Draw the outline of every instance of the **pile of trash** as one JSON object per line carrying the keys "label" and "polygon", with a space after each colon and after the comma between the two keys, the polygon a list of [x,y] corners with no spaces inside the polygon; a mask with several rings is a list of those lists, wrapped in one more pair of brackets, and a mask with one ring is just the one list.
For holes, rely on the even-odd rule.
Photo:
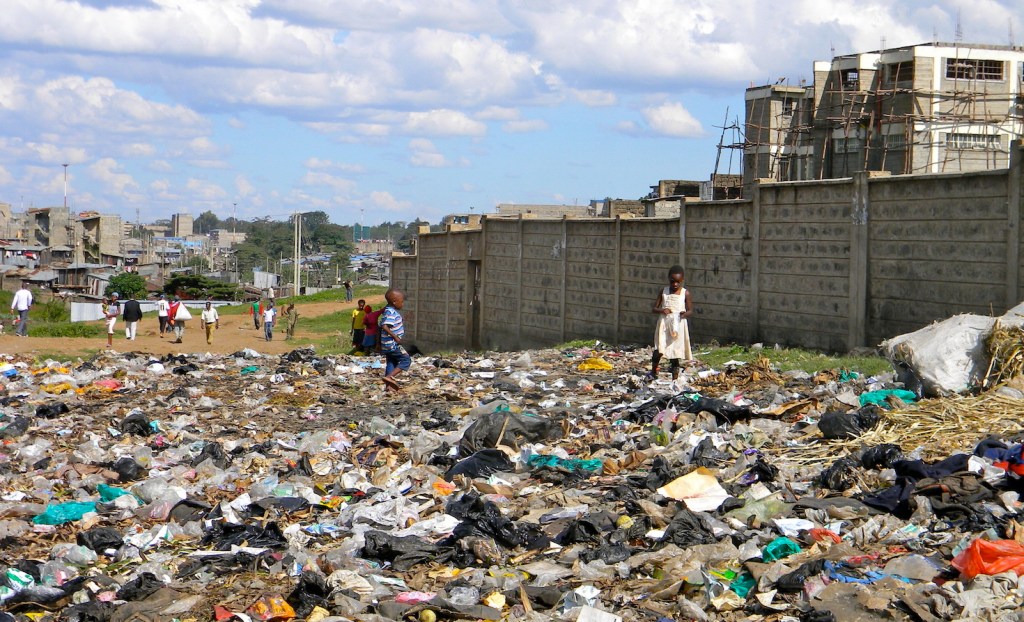
{"label": "pile of trash", "polygon": [[[308,348],[273,357],[246,350],[228,356],[104,354],[72,366],[9,358],[0,393],[0,620],[95,622],[142,620],[417,620],[510,620],[589,622],[689,620],[1017,620],[1024,601],[1024,518],[1020,499],[1024,474],[1021,425],[950,428],[933,444],[891,431],[915,410],[930,407],[892,373],[869,378],[848,370],[779,372],[764,356],[715,368],[695,364],[676,383],[645,378],[648,349],[584,348],[417,358],[398,396],[382,393],[378,360],[323,356]],[[872,436],[885,433],[892,442],[872,443]]]}

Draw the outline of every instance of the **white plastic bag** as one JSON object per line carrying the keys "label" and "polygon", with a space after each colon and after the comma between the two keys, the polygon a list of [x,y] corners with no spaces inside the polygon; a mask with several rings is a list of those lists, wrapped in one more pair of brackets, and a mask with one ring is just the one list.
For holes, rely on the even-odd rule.
{"label": "white plastic bag", "polygon": [[886,357],[893,362],[901,361],[910,367],[920,379],[925,393],[932,396],[944,396],[965,391],[980,382],[988,367],[988,358],[985,343],[996,322],[996,318],[967,314],[962,314],[938,322],[914,332],[898,336],[883,342],[881,346]]}

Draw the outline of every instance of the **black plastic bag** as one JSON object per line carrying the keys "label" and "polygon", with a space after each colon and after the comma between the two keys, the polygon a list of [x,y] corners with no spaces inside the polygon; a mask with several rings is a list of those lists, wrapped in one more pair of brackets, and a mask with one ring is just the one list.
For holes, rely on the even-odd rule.
{"label": "black plastic bag", "polygon": [[748,474],[755,477],[754,481],[759,482],[770,482],[775,481],[779,473],[778,467],[770,464],[764,460],[763,456],[759,455],[755,464],[750,467]]}
{"label": "black plastic bag", "polygon": [[220,443],[214,442],[206,442],[198,456],[191,461],[191,466],[195,467],[208,459],[212,460],[215,466],[220,469],[225,469],[230,463],[230,457],[226,455]]}
{"label": "black plastic bag", "polygon": [[305,570],[301,575],[298,584],[291,593],[287,596],[286,601],[294,610],[297,618],[306,618],[315,607],[323,605],[330,595],[332,590],[324,578],[320,574]]}
{"label": "black plastic bag", "polygon": [[753,416],[749,406],[739,406],[720,399],[700,396],[696,398],[685,398],[689,403],[685,405],[685,412],[696,414],[707,412],[714,415],[718,424],[729,423],[748,420]]}
{"label": "black plastic bag", "polygon": [[96,527],[85,531],[79,532],[76,537],[78,544],[98,553],[102,554],[109,549],[119,549],[123,542],[123,537],[117,530],[109,527]]}
{"label": "black plastic bag", "polygon": [[[71,605],[62,610],[59,615],[60,622],[109,622],[117,607],[114,603],[95,601]],[[11,617],[11,621],[17,618]]]}
{"label": "black plastic bag", "polygon": [[870,405],[859,410],[849,413],[839,411],[827,412],[819,420],[818,427],[825,439],[845,439],[856,438],[877,425],[880,418],[877,407]]}
{"label": "black plastic bag", "polygon": [[923,384],[922,380],[912,368],[906,363],[902,361],[894,361],[893,366],[896,376],[897,381],[903,384],[905,390],[912,392],[916,395],[917,399],[924,398]]}
{"label": "black plastic bag", "polygon": [[795,570],[779,578],[775,585],[779,592],[788,593],[793,593],[802,591],[803,587],[807,580],[821,573],[824,568],[825,560],[816,560],[803,564]]}
{"label": "black plastic bag", "polygon": [[276,522],[270,522],[264,526],[248,525],[241,525],[226,523],[213,523],[210,529],[206,531],[200,543],[202,546],[213,544],[214,550],[223,551],[231,550],[232,546],[242,546],[244,542],[249,547],[280,549],[287,547],[287,541]]}
{"label": "black plastic bag", "polygon": [[718,468],[721,464],[730,460],[730,456],[718,450],[710,437],[704,437],[694,449],[691,462],[698,467],[713,468]]}
{"label": "black plastic bag", "polygon": [[70,412],[70,410],[67,404],[63,402],[54,402],[47,404],[41,404],[37,406],[35,413],[36,417],[49,419],[55,418],[63,414]]}
{"label": "black plastic bag", "polygon": [[171,370],[174,375],[179,375],[183,376],[193,371],[198,371],[199,367],[193,363],[186,363],[186,364],[175,367]]}
{"label": "black plastic bag", "polygon": [[829,467],[822,471],[818,478],[819,484],[824,488],[839,492],[846,491],[854,485],[854,468],[855,464],[850,458],[842,458],[837,460]]}
{"label": "black plastic bag", "polygon": [[713,544],[717,542],[712,531],[705,523],[699,515],[683,508],[676,514],[668,525],[660,542],[667,543],[672,543],[682,547],[703,544]]}
{"label": "black plastic bag", "polygon": [[119,458],[113,463],[112,468],[119,476],[119,482],[129,482],[137,480],[141,477],[144,471],[144,467],[132,458],[125,456]]}
{"label": "black plastic bag", "polygon": [[212,508],[211,506],[201,501],[191,498],[186,498],[177,503],[170,512],[168,518],[180,524],[201,520],[207,516]]}
{"label": "black plastic bag", "polygon": [[0,429],[0,439],[15,438],[23,436],[28,430],[32,422],[27,417],[15,416],[7,425]]}
{"label": "black plastic bag", "polygon": [[899,446],[888,443],[865,449],[861,455],[861,466],[866,469],[877,469],[890,468],[894,462],[904,459],[903,453]]}
{"label": "black plastic bag", "polygon": [[480,477],[487,477],[496,472],[509,472],[514,470],[511,460],[503,451],[496,449],[482,449],[452,466],[444,475],[445,480],[450,481],[457,475],[463,475],[472,479]]}
{"label": "black plastic bag", "polygon": [[151,572],[143,572],[138,576],[125,584],[118,590],[116,595],[118,600],[131,601],[135,601],[144,600],[157,591],[166,585]]}
{"label": "black plastic bag", "polygon": [[153,434],[153,430],[148,419],[144,413],[136,411],[130,414],[120,423],[119,427],[122,433],[145,437]]}
{"label": "black plastic bag", "polygon": [[622,543],[616,544],[606,544],[594,549],[590,549],[582,551],[579,557],[580,561],[587,563],[598,559],[609,565],[624,561],[630,558],[632,554],[632,550],[626,545]]}
{"label": "black plastic bag", "polygon": [[443,547],[416,536],[409,536],[399,537],[380,531],[369,531],[364,535],[365,543],[360,554],[365,558],[391,562],[393,568],[398,571],[403,572],[417,565],[432,562],[444,563],[452,557],[453,551],[451,547]]}
{"label": "black plastic bag", "polygon": [[572,521],[559,535],[554,538],[555,542],[563,546],[580,543],[593,543],[600,542],[602,535],[601,528],[593,521],[584,518]]}
{"label": "black plastic bag", "polygon": [[561,429],[554,420],[539,416],[531,416],[504,411],[500,411],[483,415],[467,428],[459,444],[460,457],[466,457],[484,449],[505,445],[515,447],[522,443],[534,443],[541,442],[560,436]]}
{"label": "black plastic bag", "polygon": [[537,525],[526,523],[517,523],[502,514],[493,502],[482,500],[477,494],[466,494],[449,502],[445,509],[448,514],[462,521],[443,543],[450,545],[467,536],[483,536],[492,538],[499,544],[508,548],[523,546],[531,550],[547,548],[550,542]]}

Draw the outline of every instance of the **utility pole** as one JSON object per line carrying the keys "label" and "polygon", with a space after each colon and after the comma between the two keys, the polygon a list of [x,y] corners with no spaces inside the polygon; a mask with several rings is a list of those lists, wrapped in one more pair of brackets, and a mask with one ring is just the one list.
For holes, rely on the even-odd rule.
{"label": "utility pole", "polygon": [[64,209],[67,210],[68,206],[67,198],[68,192],[67,193],[68,188],[67,183],[67,171],[69,164],[67,163],[62,164],[64,171]]}
{"label": "utility pole", "polygon": [[299,279],[300,273],[301,237],[301,213],[296,212],[294,216],[294,257],[293,276],[294,290],[293,295],[298,295],[300,288]]}

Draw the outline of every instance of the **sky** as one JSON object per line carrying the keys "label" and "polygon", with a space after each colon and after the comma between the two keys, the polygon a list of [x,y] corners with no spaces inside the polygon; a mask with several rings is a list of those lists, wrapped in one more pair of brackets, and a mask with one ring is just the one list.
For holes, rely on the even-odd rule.
{"label": "sky", "polygon": [[[289,0],[4,0],[0,22],[0,199],[16,209],[63,205],[67,171],[67,201],[74,211],[98,211],[148,223],[181,212],[243,218],[282,218],[295,211],[323,210],[339,224],[425,219],[436,223],[447,213],[493,212],[498,203],[585,203],[605,197],[637,199],[661,179],[707,179],[714,169],[723,126],[742,118],[743,92],[748,86],[811,78],[812,62],[840,54],[933,41],[952,41],[959,21],[965,43],[1005,44],[1024,35],[1016,0]],[[723,150],[718,172],[739,172],[739,153]],[[726,129],[726,144],[740,138]]]}

